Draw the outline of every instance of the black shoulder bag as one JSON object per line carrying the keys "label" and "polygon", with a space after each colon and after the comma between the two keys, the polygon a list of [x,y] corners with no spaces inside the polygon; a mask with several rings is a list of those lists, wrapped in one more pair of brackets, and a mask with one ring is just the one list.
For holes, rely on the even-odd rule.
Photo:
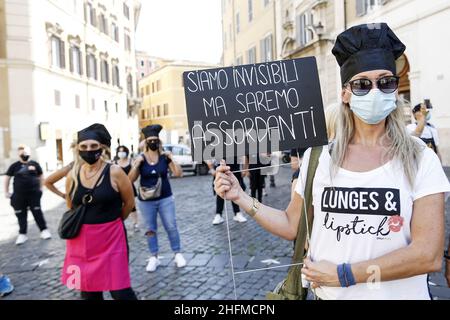
{"label": "black shoulder bag", "polygon": [[89,190],[82,198],[82,203],[76,207],[69,210],[64,213],[58,227],[58,233],[61,239],[72,239],[78,236],[82,226],[86,210],[88,204],[92,202],[93,198],[93,193],[95,189],[99,184],[99,183],[105,175],[106,169],[109,165],[107,165],[98,179],[93,189]]}

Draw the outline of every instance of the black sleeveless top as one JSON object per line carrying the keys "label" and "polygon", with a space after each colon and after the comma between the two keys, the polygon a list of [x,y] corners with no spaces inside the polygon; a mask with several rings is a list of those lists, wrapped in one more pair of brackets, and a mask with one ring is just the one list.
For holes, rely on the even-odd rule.
{"label": "black sleeveless top", "polygon": [[120,166],[119,162],[117,161],[119,160],[115,161],[115,164],[121,167],[123,171],[124,171],[127,176],[131,170],[132,167],[130,161],[127,166],[124,167]]}
{"label": "black sleeveless top", "polygon": [[[111,165],[107,164],[104,170],[104,176],[101,182],[93,192],[93,198],[92,202],[88,204],[83,222],[85,224],[101,224],[111,222],[121,217],[122,205],[123,205],[120,193],[114,190],[111,184],[110,169]],[[78,173],[78,186],[73,199],[74,206],[77,206],[81,204],[82,198],[86,193],[92,190],[84,187],[81,183],[80,176]]]}

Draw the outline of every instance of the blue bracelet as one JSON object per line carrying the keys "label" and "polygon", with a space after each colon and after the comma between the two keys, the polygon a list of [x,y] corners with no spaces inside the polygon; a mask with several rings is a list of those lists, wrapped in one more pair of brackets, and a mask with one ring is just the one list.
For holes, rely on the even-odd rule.
{"label": "blue bracelet", "polygon": [[344,269],[344,264],[339,264],[341,265],[337,265],[337,271],[339,280],[341,287],[347,287],[347,284],[345,280]]}
{"label": "blue bracelet", "polygon": [[344,271],[345,277],[347,281],[347,286],[351,286],[356,285],[356,282],[353,274],[351,268],[351,264],[344,264]]}

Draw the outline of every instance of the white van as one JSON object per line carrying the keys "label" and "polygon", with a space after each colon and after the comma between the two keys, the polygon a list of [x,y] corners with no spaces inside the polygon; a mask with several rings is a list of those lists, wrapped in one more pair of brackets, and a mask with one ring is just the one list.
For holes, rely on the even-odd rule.
{"label": "white van", "polygon": [[209,173],[209,169],[206,163],[199,163],[192,160],[191,150],[188,146],[179,144],[164,144],[163,149],[172,153],[174,160],[180,165],[184,172],[191,172],[197,175],[206,175]]}

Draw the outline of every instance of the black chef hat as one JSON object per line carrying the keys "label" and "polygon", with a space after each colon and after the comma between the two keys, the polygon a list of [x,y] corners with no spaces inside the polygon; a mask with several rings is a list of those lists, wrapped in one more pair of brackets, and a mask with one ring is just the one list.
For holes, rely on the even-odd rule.
{"label": "black chef hat", "polygon": [[159,137],[159,135],[160,131],[164,128],[161,125],[157,124],[153,125],[150,125],[142,129],[142,132],[146,138],[154,136]]}
{"label": "black chef hat", "polygon": [[420,103],[416,105],[415,105],[413,109],[412,108],[412,113],[414,113],[418,112],[421,108],[421,104]]}
{"label": "black chef hat", "polygon": [[78,132],[78,138],[77,143],[88,140],[95,140],[106,146],[110,147],[111,145],[111,137],[108,131],[104,125],[97,123],[94,124]]}
{"label": "black chef hat", "polygon": [[339,34],[333,47],[332,52],[341,68],[341,80],[343,85],[355,75],[362,72],[380,69],[389,70],[395,75],[396,73],[396,66],[395,61],[402,55],[406,48],[386,23],[377,23],[373,24],[364,24],[352,27]]}

